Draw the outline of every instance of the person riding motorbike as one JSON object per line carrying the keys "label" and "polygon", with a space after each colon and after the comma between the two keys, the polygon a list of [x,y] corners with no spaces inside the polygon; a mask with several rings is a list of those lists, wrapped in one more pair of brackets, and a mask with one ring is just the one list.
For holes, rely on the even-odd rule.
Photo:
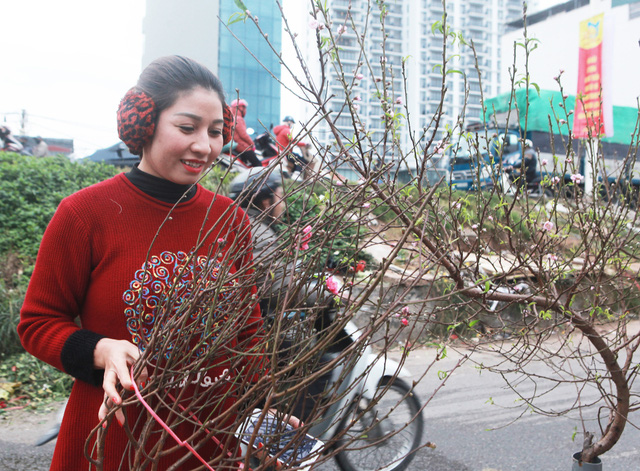
{"label": "person riding motorbike", "polygon": [[508,159],[509,167],[506,169],[513,183],[519,188],[528,188],[535,183],[537,175],[537,156],[531,140],[526,139],[523,146],[522,154],[515,155]]}
{"label": "person riding motorbike", "polygon": [[[244,208],[251,221],[258,293],[263,299],[265,325],[274,327],[271,332],[281,334],[273,339],[274,371],[286,371],[277,377],[277,388],[288,412],[310,427],[309,434],[324,440],[335,440],[337,451],[336,460],[341,470],[372,469],[403,470],[414,456],[408,450],[417,449],[424,425],[420,403],[410,385],[390,375],[412,376],[384,354],[384,361],[365,344],[360,357],[349,354],[339,358],[358,341],[358,328],[351,322],[344,325],[333,296],[327,297],[319,276],[304,276],[302,264],[296,266],[284,258],[293,251],[274,224],[280,220],[286,209],[283,196],[283,176],[275,169],[263,168],[242,172],[231,182],[229,196]],[[371,446],[369,464],[359,465],[363,455],[344,446],[353,442],[356,447]],[[388,389],[391,393],[393,408],[373,402],[374,397],[378,399]],[[398,434],[401,429],[403,445],[396,454],[387,450],[398,445],[397,441],[387,439]],[[390,412],[402,414],[402,420],[396,423]],[[301,388],[300,381],[309,381],[308,386]],[[323,349],[313,348],[319,344],[324,345]]]}
{"label": "person riding motorbike", "polygon": [[235,122],[235,126],[233,134],[233,139],[236,144],[235,151],[241,160],[251,167],[259,167],[262,165],[255,152],[255,145],[248,133],[245,118],[248,106],[248,102],[243,99],[236,99],[231,102],[230,106]]}
{"label": "person riding motorbike", "polygon": [[13,152],[20,153],[24,150],[24,146],[18,139],[13,136],[9,127],[2,125],[4,126],[0,126],[0,138],[3,142],[1,150],[8,152]]}
{"label": "person riding motorbike", "polygon": [[[309,339],[309,332],[321,333],[330,325],[336,314],[337,308],[332,297],[327,297],[323,287],[318,285],[315,277],[294,276],[297,267],[291,261],[287,262],[278,256],[283,253],[280,246],[280,238],[276,226],[286,207],[283,190],[284,176],[279,172],[266,169],[252,169],[241,173],[231,182],[228,196],[243,208],[251,221],[254,265],[256,266],[256,284],[260,298],[260,306],[267,325],[277,322],[274,316],[281,315],[292,316],[293,323],[289,322],[277,353],[279,364],[286,365],[295,354]],[[325,389],[331,376],[330,370],[311,383],[308,389],[298,392],[292,414],[304,421],[308,418]],[[346,335],[337,337],[328,351],[339,351],[347,347],[350,342]],[[317,360],[319,365],[328,360],[328,356],[323,355]]]}
{"label": "person riding motorbike", "polygon": [[[311,169],[312,165],[312,160],[309,154],[309,147],[305,142],[298,141],[294,144],[301,148],[302,152],[302,156],[289,152],[287,156],[287,164],[289,172],[292,174],[296,169],[301,170],[307,175]],[[293,140],[292,135],[293,128],[295,124],[295,119],[291,116],[285,116],[283,119],[283,123],[277,126],[272,130],[275,137],[278,148],[281,154],[285,149],[289,148]]]}
{"label": "person riding motorbike", "polygon": [[[275,170],[267,174],[267,170],[257,169],[251,169],[247,172],[242,172],[232,180],[228,196],[244,209],[251,222],[253,242],[253,256],[255,264],[267,262],[267,264],[275,265],[276,261],[268,259],[277,252],[278,238],[275,226],[285,209],[285,203],[283,189],[283,175]],[[263,298],[268,300],[267,304],[262,303],[263,313],[271,307],[275,307],[279,293],[289,284],[290,270],[278,270],[278,277],[272,279],[274,283],[266,283],[270,277],[258,272],[259,283],[258,291],[263,293]]]}
{"label": "person riding motorbike", "polygon": [[524,148],[523,155],[525,171],[525,179],[528,184],[532,183],[535,179],[537,174],[537,156],[535,151],[533,148],[533,144],[531,140],[527,139],[526,138]]}

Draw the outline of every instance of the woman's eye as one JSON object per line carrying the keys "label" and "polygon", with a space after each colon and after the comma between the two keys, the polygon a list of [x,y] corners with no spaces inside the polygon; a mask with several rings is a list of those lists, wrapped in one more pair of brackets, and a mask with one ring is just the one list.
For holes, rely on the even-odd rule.
{"label": "woman's eye", "polygon": [[218,129],[213,129],[209,131],[210,135],[216,137],[222,135],[222,130]]}
{"label": "woman's eye", "polygon": [[178,127],[184,132],[193,132],[194,129],[193,126],[183,125]]}

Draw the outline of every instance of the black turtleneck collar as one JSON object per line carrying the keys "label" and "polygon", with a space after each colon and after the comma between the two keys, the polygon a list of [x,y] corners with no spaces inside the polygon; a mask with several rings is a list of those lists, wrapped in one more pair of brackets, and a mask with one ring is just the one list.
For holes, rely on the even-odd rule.
{"label": "black turtleneck collar", "polygon": [[137,163],[129,172],[125,174],[129,181],[136,187],[148,195],[152,197],[167,203],[174,204],[184,195],[183,201],[187,201],[195,196],[197,189],[195,185],[184,185],[175,183],[149,174],[140,170]]}

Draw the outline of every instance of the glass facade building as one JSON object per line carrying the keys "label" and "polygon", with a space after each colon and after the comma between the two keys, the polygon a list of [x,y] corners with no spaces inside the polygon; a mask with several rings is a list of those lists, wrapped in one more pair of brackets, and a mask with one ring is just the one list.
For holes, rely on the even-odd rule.
{"label": "glass facade building", "polygon": [[[218,74],[224,86],[229,102],[238,97],[246,100],[249,104],[245,121],[258,134],[271,127],[280,124],[280,103],[281,97],[280,84],[270,73],[280,78],[280,64],[278,58],[261,35],[253,22],[249,20],[237,22],[229,26],[230,31],[224,26],[220,26],[219,45]],[[280,12],[275,2],[259,0],[243,0],[252,16],[258,16],[259,26],[267,36],[276,51],[281,51],[282,21]],[[222,1],[220,7],[220,18],[226,23],[238,9],[233,1]],[[253,53],[248,53],[243,44]]]}
{"label": "glass facade building", "polygon": [[[239,96],[249,102],[246,124],[259,133],[266,127],[280,123],[280,108],[281,94],[279,82],[271,74],[279,78],[281,74],[280,63],[274,52],[260,35],[254,23],[250,20],[237,22],[229,26],[230,32],[225,25],[239,9],[233,0],[190,0],[187,8],[184,3],[173,0],[147,0],[143,30],[145,37],[142,65],[144,67],[157,57],[172,54],[180,54],[198,60],[219,76],[224,85],[228,102]],[[259,0],[243,0],[252,15],[258,17],[260,27],[268,37],[275,51],[281,51],[282,21],[276,2]],[[254,54],[255,58],[246,51],[242,43]]]}

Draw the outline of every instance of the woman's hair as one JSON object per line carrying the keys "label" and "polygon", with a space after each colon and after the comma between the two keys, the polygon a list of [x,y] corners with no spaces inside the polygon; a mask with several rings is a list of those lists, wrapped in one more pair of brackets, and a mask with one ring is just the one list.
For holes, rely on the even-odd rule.
{"label": "woman's hair", "polygon": [[145,68],[139,78],[137,85],[128,91],[120,102],[117,115],[119,136],[133,154],[141,156],[144,146],[152,140],[158,118],[162,111],[172,106],[182,94],[189,92],[198,87],[217,93],[223,107],[223,115],[224,121],[223,134],[224,144],[230,142],[232,136],[233,122],[233,116],[229,107],[225,103],[223,86],[220,80],[208,69],[196,61],[180,56],[167,56],[156,59]]}
{"label": "woman's hair", "polygon": [[173,105],[182,93],[201,87],[207,90],[216,91],[224,107],[225,103],[224,91],[222,83],[211,71],[197,61],[182,56],[174,55],[159,58],[150,63],[143,71],[140,76],[136,87],[139,91],[143,91],[152,99],[155,104],[157,116],[165,109]]}

